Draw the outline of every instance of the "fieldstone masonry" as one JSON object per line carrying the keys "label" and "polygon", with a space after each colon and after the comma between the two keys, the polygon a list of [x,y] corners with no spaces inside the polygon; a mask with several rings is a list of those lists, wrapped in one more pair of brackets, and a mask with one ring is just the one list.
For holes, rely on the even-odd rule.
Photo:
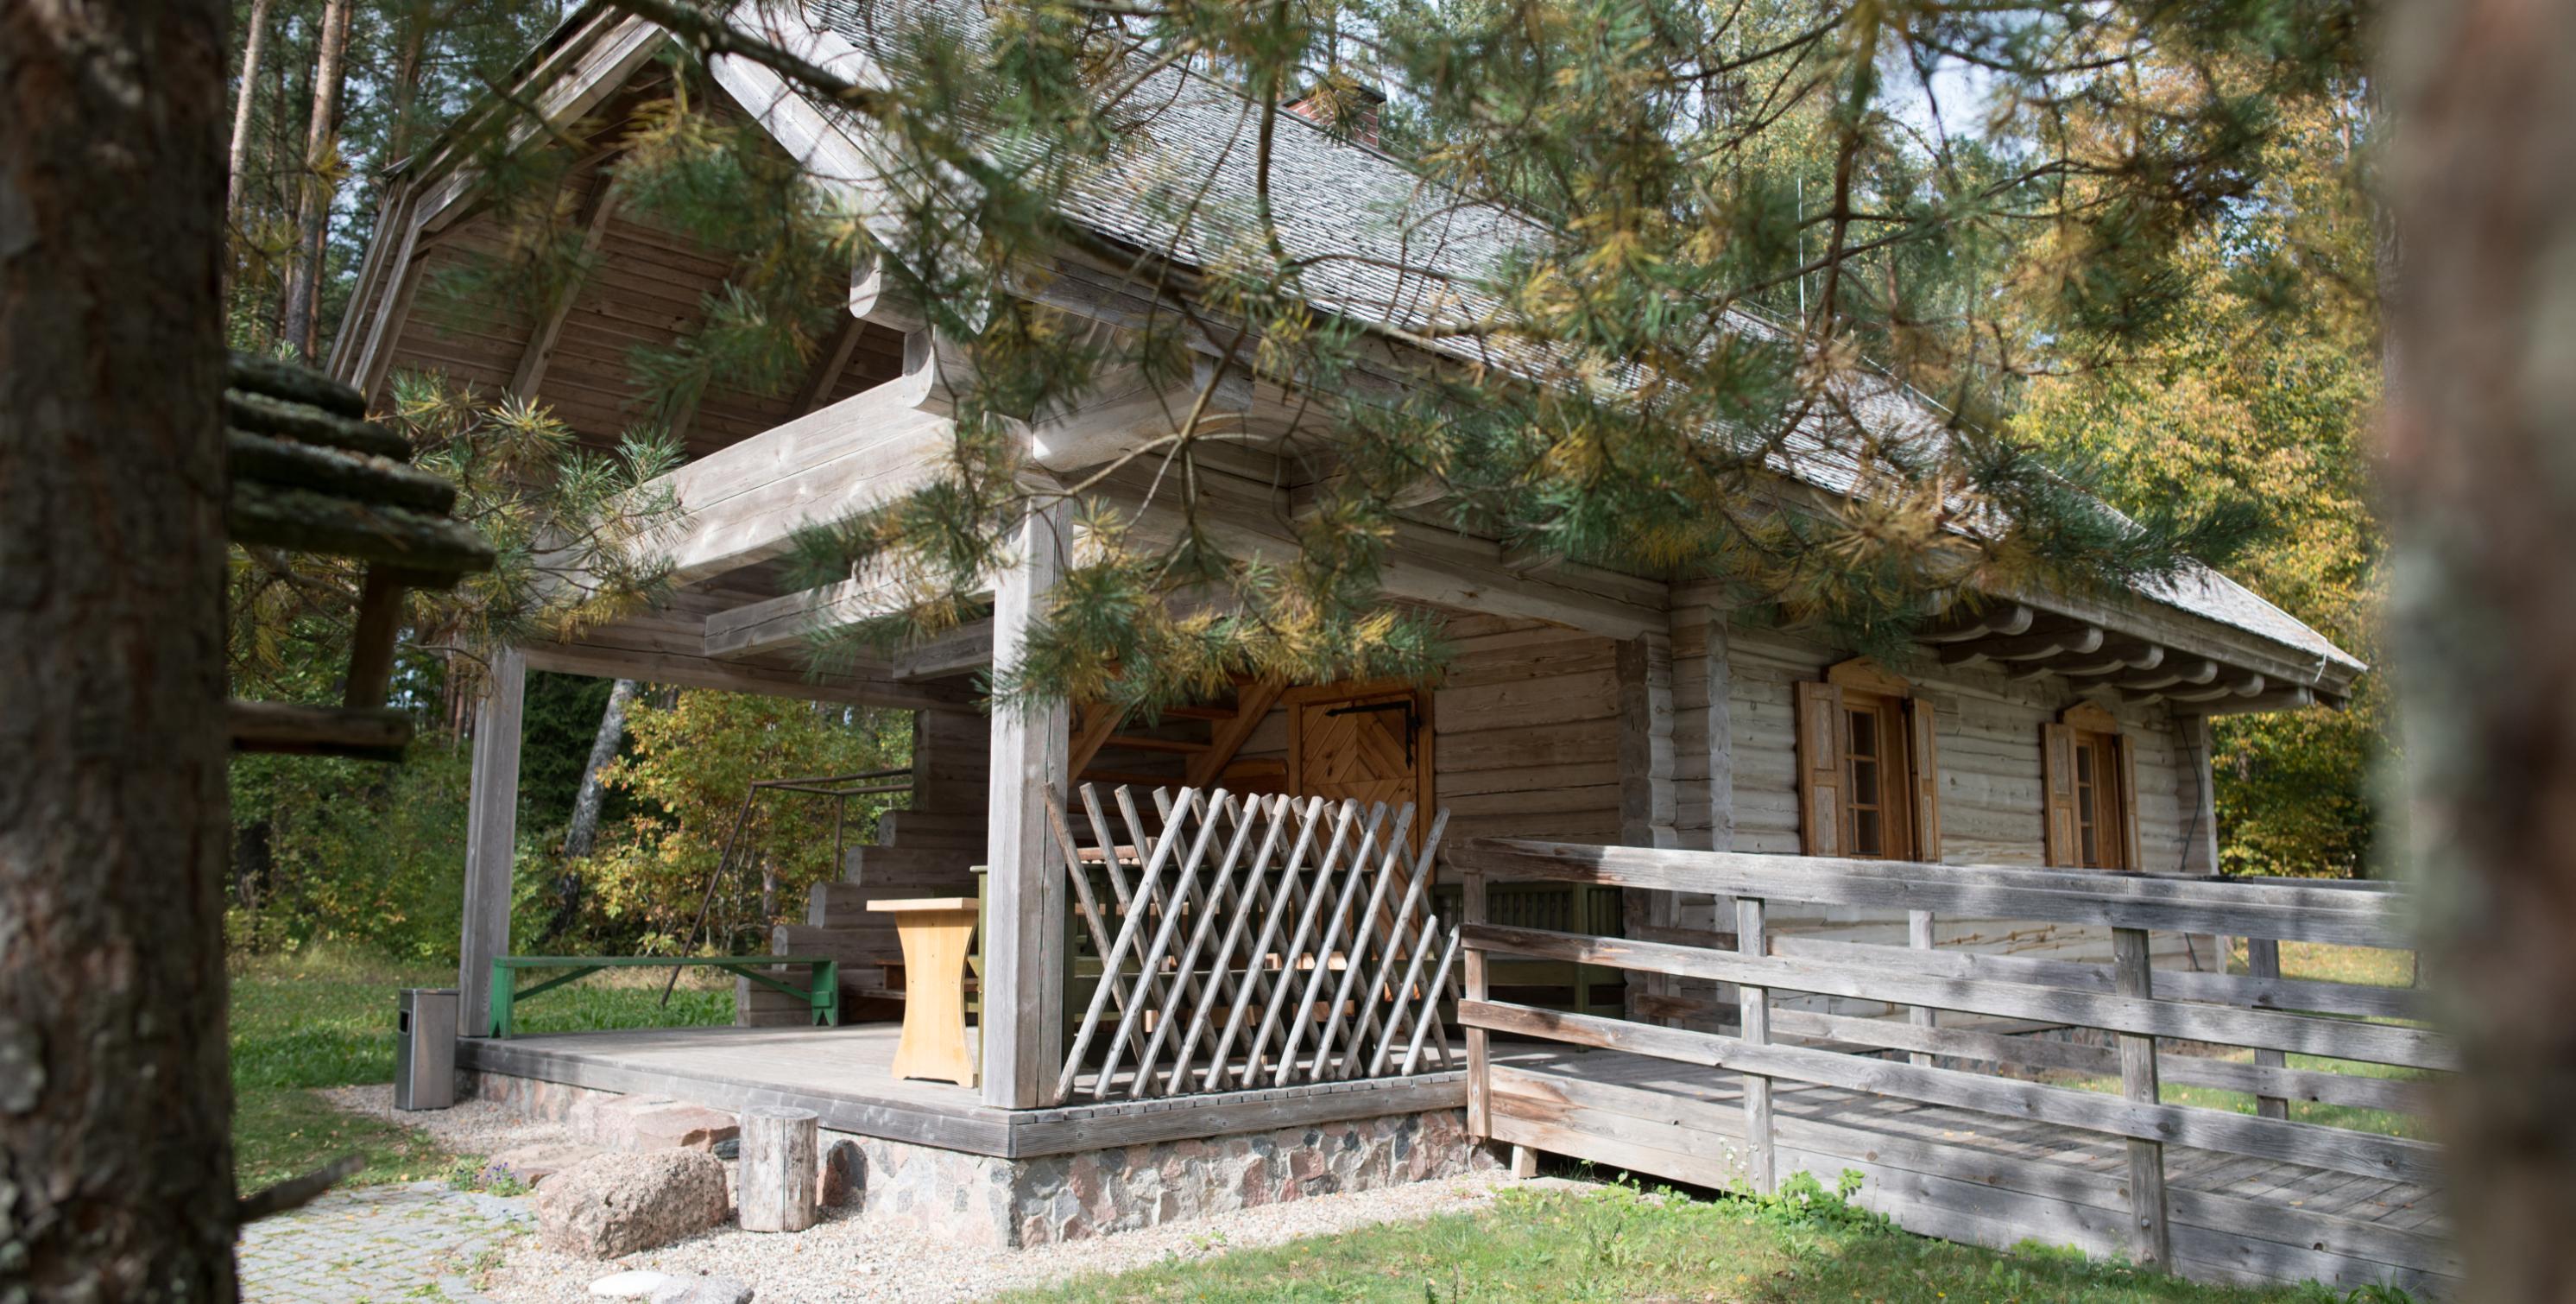
{"label": "fieldstone masonry", "polygon": [[[1462,1109],[1448,1109],[1021,1159],[1008,1159],[826,1130],[822,1135],[822,1198],[827,1205],[856,1204],[864,1217],[913,1227],[960,1243],[996,1248],[1044,1245],[1342,1191],[1366,1191],[1404,1182],[1442,1179],[1497,1166],[1494,1157],[1467,1136]],[[473,1093],[592,1135],[604,1111],[622,1099],[613,1093],[498,1074],[476,1074]]]}

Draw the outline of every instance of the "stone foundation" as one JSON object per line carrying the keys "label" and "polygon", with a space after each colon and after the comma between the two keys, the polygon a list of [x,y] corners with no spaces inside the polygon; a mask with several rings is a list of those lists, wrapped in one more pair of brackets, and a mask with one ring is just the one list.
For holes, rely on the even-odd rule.
{"label": "stone foundation", "polygon": [[[822,1133],[827,1201],[857,1205],[862,1215],[980,1247],[1026,1247],[1072,1240],[1345,1191],[1364,1191],[1406,1182],[1442,1179],[1494,1167],[1497,1162],[1464,1131],[1464,1111],[1455,1108],[1018,1159],[995,1157],[827,1130]],[[468,1073],[468,1094],[592,1135],[602,1104],[622,1098],[617,1093],[494,1073]]]}

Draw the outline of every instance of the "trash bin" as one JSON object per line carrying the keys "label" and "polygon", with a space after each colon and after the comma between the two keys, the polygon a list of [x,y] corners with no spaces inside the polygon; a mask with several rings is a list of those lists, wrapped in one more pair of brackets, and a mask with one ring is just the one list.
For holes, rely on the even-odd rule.
{"label": "trash bin", "polygon": [[399,1110],[445,1109],[455,1104],[454,1057],[460,994],[454,989],[402,989],[398,995],[394,1095],[394,1107]]}

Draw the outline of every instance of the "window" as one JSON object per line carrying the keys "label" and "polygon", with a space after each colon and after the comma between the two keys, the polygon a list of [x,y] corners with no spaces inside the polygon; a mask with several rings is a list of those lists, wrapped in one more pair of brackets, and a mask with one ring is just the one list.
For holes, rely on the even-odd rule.
{"label": "window", "polygon": [[1913,695],[1906,681],[1861,658],[1831,667],[1824,681],[1796,684],[1796,741],[1800,767],[1799,808],[1802,848],[1807,855],[1879,859],[1937,859],[1939,855],[1937,764],[1931,703]]}
{"label": "window", "polygon": [[1901,748],[1891,748],[1892,741],[1903,739],[1901,700],[1847,688],[1843,693],[1845,785],[1842,820],[1844,824],[1844,854],[1852,857],[1910,859],[1905,821],[1907,760]]}
{"label": "window", "polygon": [[2042,725],[2043,778],[2047,863],[2058,866],[2120,870],[2136,868],[2138,863],[2133,753],[2115,718],[2100,707],[2087,703],[2069,709],[2058,723]]}

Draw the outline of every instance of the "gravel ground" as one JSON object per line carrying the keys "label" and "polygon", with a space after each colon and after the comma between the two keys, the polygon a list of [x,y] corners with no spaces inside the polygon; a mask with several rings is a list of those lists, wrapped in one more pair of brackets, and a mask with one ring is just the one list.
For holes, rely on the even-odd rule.
{"label": "gravel ground", "polygon": [[521,1145],[568,1142],[574,1138],[563,1125],[532,1120],[493,1101],[466,1099],[447,1109],[398,1112],[392,1109],[393,1087],[389,1084],[326,1088],[318,1092],[336,1108],[423,1131],[451,1151],[482,1158]]}
{"label": "gravel ground", "polygon": [[679,1275],[710,1274],[734,1278],[756,1287],[755,1304],[836,1304],[873,1300],[972,1301],[1009,1289],[1039,1286],[1087,1272],[1117,1272],[1373,1225],[1474,1210],[1488,1204],[1503,1177],[1484,1175],[1301,1200],[1122,1234],[1024,1251],[976,1250],[930,1239],[918,1232],[875,1225],[862,1216],[840,1211],[808,1232],[792,1235],[748,1233],[726,1226],[668,1247],[605,1264],[542,1251],[527,1237],[508,1251],[503,1265],[481,1283],[485,1295],[504,1304],[599,1304],[587,1291],[588,1284],[613,1272],[640,1269]]}
{"label": "gravel ground", "polygon": [[[668,1247],[605,1263],[540,1250],[531,1235],[521,1234],[505,1248],[502,1265],[480,1279],[483,1296],[500,1304],[598,1304],[588,1284],[616,1272],[639,1269],[682,1275],[718,1274],[754,1285],[757,1304],[846,1304],[874,1300],[942,1301],[979,1299],[1001,1291],[1047,1284],[1087,1272],[1116,1272],[1389,1222],[1417,1220],[1484,1207],[1505,1178],[1486,1175],[1317,1197],[1106,1237],[1022,1251],[972,1249],[933,1239],[915,1230],[878,1224],[851,1210],[831,1210],[816,1228],[794,1235],[747,1233],[728,1224]],[[329,1089],[321,1093],[337,1107],[423,1130],[455,1152],[483,1157],[513,1146],[572,1140],[561,1124],[536,1122],[490,1101],[468,1100],[444,1111],[394,1112],[389,1084]]]}

